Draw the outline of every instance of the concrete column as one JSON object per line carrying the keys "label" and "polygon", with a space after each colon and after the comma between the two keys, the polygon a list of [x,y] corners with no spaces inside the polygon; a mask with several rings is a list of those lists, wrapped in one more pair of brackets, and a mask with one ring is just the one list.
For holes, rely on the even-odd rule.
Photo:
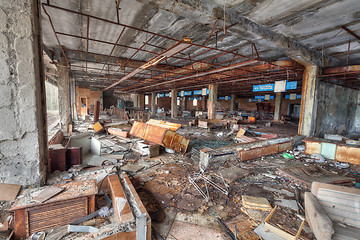
{"label": "concrete column", "polygon": [[152,92],[151,95],[151,113],[154,114],[156,113],[156,104],[155,102],[156,98],[155,100],[156,96],[156,93]]}
{"label": "concrete column", "polygon": [[316,95],[319,84],[318,75],[318,67],[315,65],[306,65],[305,68],[303,77],[302,90],[301,108],[299,122],[298,133],[302,135],[308,136],[312,136],[314,135],[316,119],[317,103],[317,99]]}
{"label": "concrete column", "polygon": [[282,102],[283,94],[281,92],[277,92],[279,93],[276,93],[275,103],[274,118],[275,121],[280,121],[281,116],[281,112]]}
{"label": "concrete column", "polygon": [[178,92],[175,90],[171,90],[171,118],[176,118],[178,115],[177,100]]}
{"label": "concrete column", "polygon": [[46,176],[47,154],[47,136],[46,113],[45,86],[45,76],[43,68],[43,54],[41,44],[41,33],[39,17],[39,10],[37,1],[19,0],[15,4],[5,1],[0,1],[0,117],[0,183],[6,183],[19,184],[25,186],[29,185],[36,186],[40,186],[45,182]]}
{"label": "concrete column", "polygon": [[186,97],[182,97],[181,100],[181,110],[182,112],[186,111]]}
{"label": "concrete column", "polygon": [[201,110],[205,110],[206,108],[207,103],[206,96],[203,96],[203,100],[201,102]]}
{"label": "concrete column", "polygon": [[211,84],[208,88],[209,88],[209,94],[207,103],[208,107],[208,119],[215,119],[216,114],[216,110],[217,98],[218,85]]}
{"label": "concrete column", "polygon": [[236,103],[236,94],[231,94],[231,99],[230,112],[234,112],[235,111]]}
{"label": "concrete column", "polygon": [[64,132],[69,132],[69,127],[72,123],[72,116],[71,97],[70,82],[71,84],[70,73],[70,69],[66,62],[64,58],[62,58],[62,60],[60,64],[57,65],[59,74],[58,81],[58,85],[59,95],[58,93],[59,101],[59,107],[60,123]]}
{"label": "concrete column", "polygon": [[139,94],[139,98],[138,99],[139,103],[138,104],[139,110],[144,111],[145,109],[145,95],[143,94]]}

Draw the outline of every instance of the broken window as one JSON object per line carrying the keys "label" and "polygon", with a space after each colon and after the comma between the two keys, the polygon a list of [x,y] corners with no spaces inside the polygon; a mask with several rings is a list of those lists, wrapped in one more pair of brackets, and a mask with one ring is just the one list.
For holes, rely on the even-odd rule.
{"label": "broken window", "polygon": [[193,102],[193,106],[197,106],[197,99],[194,99]]}

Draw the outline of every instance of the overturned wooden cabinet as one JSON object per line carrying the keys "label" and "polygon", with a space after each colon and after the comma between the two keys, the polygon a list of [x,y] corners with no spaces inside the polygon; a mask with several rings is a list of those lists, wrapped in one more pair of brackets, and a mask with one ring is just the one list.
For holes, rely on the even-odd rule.
{"label": "overturned wooden cabinet", "polygon": [[96,180],[86,180],[88,181],[70,183],[57,186],[66,188],[62,192],[42,203],[36,202],[35,198],[44,193],[49,187],[44,187],[36,189],[28,189],[22,192],[20,196],[10,210],[14,212],[14,239],[20,239],[25,238],[30,236],[34,233],[59,226],[67,224],[77,219],[85,216],[95,211],[95,194],[97,193]]}

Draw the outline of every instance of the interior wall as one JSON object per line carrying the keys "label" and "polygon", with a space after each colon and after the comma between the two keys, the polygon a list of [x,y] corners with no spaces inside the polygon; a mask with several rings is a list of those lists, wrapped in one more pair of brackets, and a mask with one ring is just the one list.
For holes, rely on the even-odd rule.
{"label": "interior wall", "polygon": [[55,85],[46,81],[45,83],[46,93],[46,102],[47,112],[53,112],[59,114],[59,110],[58,91],[58,87]]}
{"label": "interior wall", "polygon": [[320,82],[319,86],[318,95],[318,102],[316,120],[315,132],[315,136],[319,137],[323,137],[325,133],[332,134],[338,134],[342,135],[355,134],[350,131],[355,131],[359,132],[360,129],[359,126],[360,117],[359,112],[359,90],[352,89],[324,82]]}
{"label": "interior wall", "polygon": [[81,110],[81,106],[80,99],[83,98],[87,98],[88,106],[88,111],[93,112],[95,108],[96,101],[100,101],[100,91],[90,90],[89,88],[85,88],[77,86],[76,86],[75,92],[76,90],[76,105],[77,113],[80,114]]}

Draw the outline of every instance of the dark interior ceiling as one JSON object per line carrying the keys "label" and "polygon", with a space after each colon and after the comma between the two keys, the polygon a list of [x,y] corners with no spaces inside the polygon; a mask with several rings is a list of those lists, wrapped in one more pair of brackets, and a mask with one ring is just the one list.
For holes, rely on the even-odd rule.
{"label": "dark interior ceiling", "polygon": [[[236,93],[241,96],[252,96],[252,85],[266,83],[287,79],[298,82],[298,89],[293,91],[300,93],[303,67],[288,58],[298,54],[310,57],[312,61],[325,65],[323,59],[327,58],[327,65],[342,66],[360,63],[360,45],[357,37],[360,33],[360,0],[306,0],[300,1],[278,0],[216,0],[212,1],[200,0],[95,0],[84,1],[78,0],[42,0],[43,43],[53,59],[60,52],[66,56],[65,63],[70,65],[72,73],[78,84],[100,89],[105,89],[117,82],[111,89],[120,92],[138,92],[143,93],[168,91],[169,89],[188,90],[200,89],[210,83],[219,83],[220,94]],[[192,41],[185,49],[161,60],[157,65],[139,68],[152,59],[156,60],[175,45],[179,45],[185,37]],[[358,88],[359,72],[353,72],[338,79],[338,75],[323,76],[324,80],[342,83]]]}

